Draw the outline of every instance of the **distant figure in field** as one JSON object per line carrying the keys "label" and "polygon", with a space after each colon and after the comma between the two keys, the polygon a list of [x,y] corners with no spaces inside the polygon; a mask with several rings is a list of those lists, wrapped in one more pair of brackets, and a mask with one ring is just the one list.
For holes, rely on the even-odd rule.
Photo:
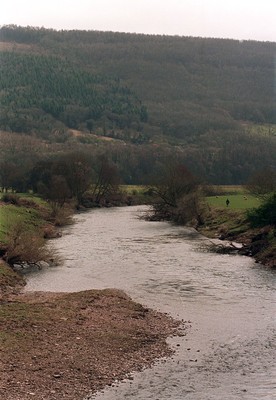
{"label": "distant figure in field", "polygon": [[228,207],[230,203],[229,199],[227,197],[226,204],[227,208]]}

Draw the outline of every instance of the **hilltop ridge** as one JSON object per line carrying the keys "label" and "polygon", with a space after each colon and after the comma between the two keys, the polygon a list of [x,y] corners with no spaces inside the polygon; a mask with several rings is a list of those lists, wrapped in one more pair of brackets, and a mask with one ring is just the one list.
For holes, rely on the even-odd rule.
{"label": "hilltop ridge", "polygon": [[253,171],[267,166],[276,167],[276,106],[274,94],[274,56],[276,52],[276,42],[241,41],[228,39],[216,39],[87,31],[58,31],[41,28],[4,26],[0,30],[0,55],[1,59],[0,100],[1,107],[0,130],[30,135],[52,142],[63,143],[65,148],[72,139],[72,130],[80,132],[79,143],[90,146],[96,137],[107,137],[127,145],[149,146],[158,145],[169,151],[179,152],[190,168],[196,173],[215,183],[243,183]]}

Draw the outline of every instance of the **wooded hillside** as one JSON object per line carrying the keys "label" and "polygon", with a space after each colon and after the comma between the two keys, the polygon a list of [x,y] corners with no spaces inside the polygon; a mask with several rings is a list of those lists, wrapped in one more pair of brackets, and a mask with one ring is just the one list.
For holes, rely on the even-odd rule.
{"label": "wooded hillside", "polygon": [[[65,147],[72,140],[70,130],[81,132],[80,143],[87,148],[92,142],[92,135],[114,138],[140,161],[152,146],[158,145],[161,153],[177,153],[194,172],[216,183],[243,183],[253,171],[267,166],[276,168],[276,106],[274,94],[274,59],[276,52],[276,43],[169,36],[142,35],[91,31],[59,31],[11,26],[3,26],[0,31],[1,51],[0,94],[1,108],[0,127],[3,131],[31,134],[52,142],[63,142]],[[135,171],[128,176],[138,176]],[[129,143],[137,145],[134,150]]]}

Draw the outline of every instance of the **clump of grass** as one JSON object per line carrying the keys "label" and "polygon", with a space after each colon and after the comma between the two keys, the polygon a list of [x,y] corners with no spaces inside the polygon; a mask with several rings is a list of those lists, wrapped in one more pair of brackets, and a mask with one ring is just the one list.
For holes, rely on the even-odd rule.
{"label": "clump of grass", "polygon": [[223,237],[230,236],[236,236],[242,233],[247,231],[249,228],[249,224],[248,224],[245,211],[238,209],[230,210],[232,209],[226,208],[225,209],[218,207],[220,208],[211,207],[205,219],[205,225],[199,230],[208,237],[212,237],[219,236]]}
{"label": "clump of grass", "polygon": [[2,200],[4,203],[8,203],[10,204],[19,205],[20,203],[20,199],[18,195],[14,193],[6,193],[2,195]]}

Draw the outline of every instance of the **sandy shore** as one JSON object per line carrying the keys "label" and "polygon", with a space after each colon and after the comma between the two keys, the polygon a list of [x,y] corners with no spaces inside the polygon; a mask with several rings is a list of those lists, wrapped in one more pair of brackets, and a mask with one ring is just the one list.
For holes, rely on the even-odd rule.
{"label": "sandy shore", "polygon": [[130,372],[140,370],[146,366],[150,366],[155,360],[173,354],[166,342],[167,337],[179,333],[179,323],[168,316],[146,308],[134,302],[121,291],[108,289],[101,291],[94,290],[70,294],[46,293],[29,293],[11,296],[1,301],[0,330],[0,398],[7,400],[19,400],[36,399],[55,400],[63,398],[69,400],[83,399],[87,394],[95,392],[119,380],[126,378]]}

